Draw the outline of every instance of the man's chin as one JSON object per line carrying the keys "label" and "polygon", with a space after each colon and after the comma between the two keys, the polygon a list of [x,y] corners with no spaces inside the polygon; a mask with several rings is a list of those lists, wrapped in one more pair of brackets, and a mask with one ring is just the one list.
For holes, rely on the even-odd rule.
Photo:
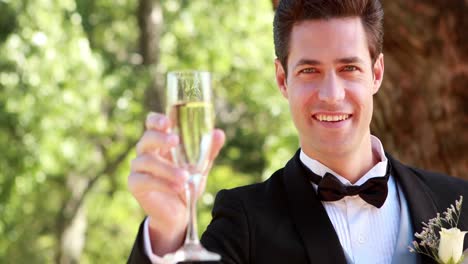
{"label": "man's chin", "polygon": [[342,141],[336,140],[330,139],[332,140],[322,140],[318,142],[316,141],[302,141],[301,147],[306,153],[310,151],[312,155],[338,157],[345,156],[349,153],[351,148],[346,140]]}

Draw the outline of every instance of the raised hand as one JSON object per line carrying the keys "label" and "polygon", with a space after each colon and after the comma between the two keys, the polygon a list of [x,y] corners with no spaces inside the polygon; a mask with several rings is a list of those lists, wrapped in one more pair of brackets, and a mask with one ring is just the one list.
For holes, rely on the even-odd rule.
{"label": "raised hand", "polygon": [[[167,116],[157,113],[149,113],[145,123],[146,129],[136,146],[137,157],[132,161],[130,174],[128,178],[128,185],[132,194],[149,217],[150,237],[154,254],[162,255],[175,250],[182,245],[187,225],[187,215],[184,185],[189,176],[188,172],[178,167],[174,164],[170,154],[170,149],[180,143],[177,135],[170,133],[171,122]],[[212,134],[213,138],[211,151],[209,157],[209,165],[205,171],[206,175],[224,143],[225,137],[223,131],[215,129]],[[198,190],[198,195],[204,192],[207,177],[203,177]]]}

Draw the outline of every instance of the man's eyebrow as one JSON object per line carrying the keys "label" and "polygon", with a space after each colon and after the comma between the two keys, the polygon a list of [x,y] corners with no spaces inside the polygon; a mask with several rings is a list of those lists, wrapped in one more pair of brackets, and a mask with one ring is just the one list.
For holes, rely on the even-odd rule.
{"label": "man's eyebrow", "polygon": [[[352,56],[354,57],[347,57],[341,58],[334,60],[334,63],[337,64],[348,64],[357,63],[364,64],[364,60],[363,60],[356,56]],[[296,63],[294,68],[296,68],[299,66],[308,65],[313,66],[317,66],[323,64],[320,61],[312,59],[301,59]]]}
{"label": "man's eyebrow", "polygon": [[364,61],[358,57],[354,56],[356,57],[348,57],[337,59],[333,62],[336,64],[348,64],[357,63],[364,64]]}
{"label": "man's eyebrow", "polygon": [[320,61],[311,59],[302,59],[300,60],[296,63],[294,68],[299,67],[297,66],[308,65],[315,66],[323,64]]}

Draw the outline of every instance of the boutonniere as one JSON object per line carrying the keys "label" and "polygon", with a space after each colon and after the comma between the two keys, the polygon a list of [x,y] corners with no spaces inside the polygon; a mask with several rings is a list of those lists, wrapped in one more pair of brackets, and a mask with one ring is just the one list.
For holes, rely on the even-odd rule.
{"label": "boutonniere", "polygon": [[464,237],[467,232],[457,228],[458,223],[461,212],[461,208],[463,199],[460,195],[460,199],[455,201],[455,206],[451,205],[443,214],[443,218],[438,212],[437,217],[430,219],[428,223],[422,223],[424,227],[421,233],[415,233],[415,237],[421,240],[421,242],[413,241],[412,245],[409,248],[411,252],[423,254],[433,258],[438,264],[460,264],[463,260],[463,245]]}

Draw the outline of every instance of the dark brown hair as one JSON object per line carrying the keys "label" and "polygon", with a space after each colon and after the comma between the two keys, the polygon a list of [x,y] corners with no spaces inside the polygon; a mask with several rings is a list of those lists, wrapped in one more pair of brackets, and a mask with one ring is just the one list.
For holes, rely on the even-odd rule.
{"label": "dark brown hair", "polygon": [[305,20],[338,18],[353,17],[360,17],[365,30],[371,59],[373,64],[382,50],[383,36],[383,27],[382,23],[383,17],[383,11],[382,6],[379,0],[280,0],[279,4],[275,13],[273,26],[275,51],[276,55],[287,74],[287,61],[289,53],[289,48],[290,36],[294,25]]}

